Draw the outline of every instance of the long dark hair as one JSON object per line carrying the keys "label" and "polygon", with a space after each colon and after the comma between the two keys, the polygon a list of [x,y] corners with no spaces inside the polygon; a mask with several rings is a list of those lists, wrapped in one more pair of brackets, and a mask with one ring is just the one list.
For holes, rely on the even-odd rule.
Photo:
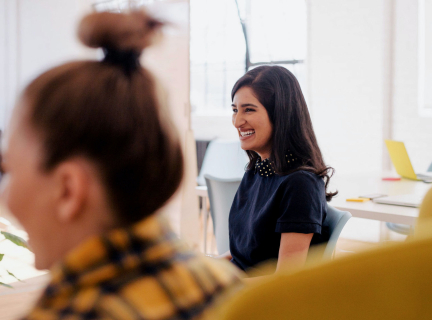
{"label": "long dark hair", "polygon": [[[237,81],[232,90],[231,96],[233,100],[236,93],[240,88],[245,87],[251,88],[256,97],[267,110],[273,129],[271,140],[271,147],[270,159],[277,174],[284,175],[300,170],[305,170],[316,174],[323,178],[325,184],[326,198],[329,202],[337,192],[327,192],[329,181],[334,172],[333,168],[325,165],[323,158],[314,133],[312,123],[305,100],[298,82],[294,75],[284,67],[267,65],[255,68],[249,71]],[[259,156],[255,151],[247,150],[247,154],[250,160],[247,169],[253,169]],[[296,159],[297,166],[290,165],[286,160],[286,154],[292,154]]]}

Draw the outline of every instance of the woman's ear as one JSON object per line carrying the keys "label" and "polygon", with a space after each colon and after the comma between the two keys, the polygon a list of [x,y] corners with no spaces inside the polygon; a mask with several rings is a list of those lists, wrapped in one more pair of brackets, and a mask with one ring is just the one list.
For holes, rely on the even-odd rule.
{"label": "woman's ear", "polygon": [[58,189],[56,202],[57,204],[57,212],[56,214],[59,222],[64,223],[68,223],[78,218],[82,212],[87,201],[88,190],[89,188],[90,178],[86,169],[78,160],[70,160],[60,164],[55,170],[56,180],[56,186]]}

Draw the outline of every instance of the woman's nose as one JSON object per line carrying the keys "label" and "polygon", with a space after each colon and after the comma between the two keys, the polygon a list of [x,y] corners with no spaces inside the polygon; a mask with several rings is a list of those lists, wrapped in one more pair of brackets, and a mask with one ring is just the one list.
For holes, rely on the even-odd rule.
{"label": "woman's nose", "polygon": [[236,128],[240,128],[246,122],[242,114],[238,112],[239,113],[234,114],[233,117],[233,124],[235,127]]}

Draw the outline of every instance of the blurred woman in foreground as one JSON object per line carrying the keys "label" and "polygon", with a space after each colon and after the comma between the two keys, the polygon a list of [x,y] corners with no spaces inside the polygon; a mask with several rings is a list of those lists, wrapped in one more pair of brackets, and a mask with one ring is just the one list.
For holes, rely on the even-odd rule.
{"label": "blurred woman in foreground", "polygon": [[140,11],[128,14],[99,13],[86,16],[79,26],[79,37],[84,44],[93,48],[103,48],[105,55],[104,61],[76,61],[53,68],[36,78],[24,91],[13,113],[4,149],[4,167],[5,171],[3,200],[28,233],[38,269],[52,268],[52,281],[27,319],[142,319],[181,319],[198,318],[219,293],[239,280],[229,264],[199,256],[180,243],[165,222],[155,212],[166,203],[180,185],[183,173],[183,160],[179,142],[167,117],[161,114],[160,102],[156,94],[154,77],[138,63],[141,52],[150,42],[152,35],[162,24]]}

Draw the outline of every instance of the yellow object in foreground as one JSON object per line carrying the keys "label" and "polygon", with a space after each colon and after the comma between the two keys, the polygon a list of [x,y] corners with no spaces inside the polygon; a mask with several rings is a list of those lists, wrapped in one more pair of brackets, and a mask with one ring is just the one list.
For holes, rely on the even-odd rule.
{"label": "yellow object in foreground", "polygon": [[432,191],[429,191],[423,202],[417,230],[414,238],[408,241],[361,253],[314,266],[295,273],[279,273],[244,289],[220,309],[214,319],[223,320],[234,320],[245,319],[249,320],[268,319],[274,320],[299,319],[328,319],[373,320],[390,319],[394,320],[421,319],[432,319],[432,313],[432,209]]}
{"label": "yellow object in foreground", "polygon": [[[423,200],[420,208],[419,217],[417,221],[417,224],[415,229],[417,234],[423,232],[420,228],[417,232],[417,229],[422,226],[426,224],[427,226],[427,221],[429,221],[429,219],[432,219],[432,187],[426,194]],[[427,232],[427,229],[423,231]]]}
{"label": "yellow object in foreground", "polygon": [[351,202],[366,202],[371,200],[368,198],[349,198],[347,199],[346,200],[346,201]]}

